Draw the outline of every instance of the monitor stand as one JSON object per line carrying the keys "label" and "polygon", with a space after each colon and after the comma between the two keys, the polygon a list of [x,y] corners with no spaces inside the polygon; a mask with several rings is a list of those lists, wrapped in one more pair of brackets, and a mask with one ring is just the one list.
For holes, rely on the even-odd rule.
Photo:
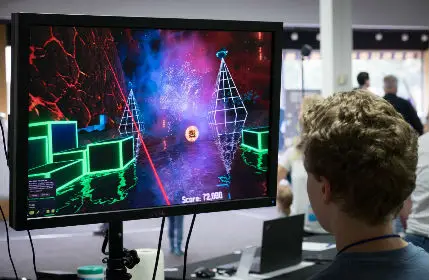
{"label": "monitor stand", "polygon": [[[129,280],[132,278],[131,274],[127,273],[127,268],[131,269],[140,262],[140,260],[136,251],[137,250],[128,250],[123,248],[123,222],[122,221],[118,222],[113,222],[109,223],[108,231],[107,232],[103,243],[102,252],[109,257],[104,258],[102,262],[107,264],[106,275],[106,280]],[[107,242],[109,246],[109,252],[106,252]]]}

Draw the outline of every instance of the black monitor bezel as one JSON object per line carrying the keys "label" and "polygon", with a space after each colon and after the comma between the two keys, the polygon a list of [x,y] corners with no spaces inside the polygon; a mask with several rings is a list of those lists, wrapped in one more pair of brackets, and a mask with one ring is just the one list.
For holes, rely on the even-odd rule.
{"label": "black monitor bezel", "polygon": [[[12,15],[12,73],[11,96],[11,109],[9,134],[10,198],[10,225],[17,230],[48,228],[116,221],[132,220],[165,216],[181,215],[271,206],[276,204],[277,172],[277,161],[280,94],[283,24],[271,22],[239,21],[188,19],[148,18],[105,16],[71,15],[39,14],[18,13]],[[76,26],[117,28],[213,30],[264,32],[272,32],[273,36],[272,52],[269,148],[272,153],[268,155],[268,192],[266,197],[196,204],[179,205],[137,209],[48,217],[27,219],[28,201],[28,157],[22,155],[27,155],[28,135],[28,109],[29,103],[27,91],[28,84],[18,81],[29,81],[28,51],[30,27],[35,25],[56,26]]]}

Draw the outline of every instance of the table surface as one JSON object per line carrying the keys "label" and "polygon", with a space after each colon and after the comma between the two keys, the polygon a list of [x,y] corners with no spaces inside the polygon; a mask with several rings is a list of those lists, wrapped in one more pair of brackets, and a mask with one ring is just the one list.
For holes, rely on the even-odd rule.
{"label": "table surface", "polygon": [[[191,277],[195,270],[201,267],[213,268],[230,263],[238,262],[240,258],[241,254],[230,254],[215,258],[187,265],[187,274],[186,279],[197,279]],[[296,280],[303,280],[308,278],[327,268],[330,264],[325,262],[326,263],[316,263],[315,265],[301,269],[296,271],[272,278],[270,279],[277,280],[285,279]],[[329,243],[334,243],[334,238],[329,235],[320,235],[318,236],[313,236],[304,238],[304,241],[310,242]],[[173,272],[165,272],[165,279],[175,280],[178,279],[182,279],[183,267],[178,267],[178,270]],[[324,257],[323,259],[334,257],[336,252],[336,248],[327,250],[322,253]],[[311,252],[303,251],[303,257],[305,260],[306,256],[311,256],[315,255],[315,252]]]}

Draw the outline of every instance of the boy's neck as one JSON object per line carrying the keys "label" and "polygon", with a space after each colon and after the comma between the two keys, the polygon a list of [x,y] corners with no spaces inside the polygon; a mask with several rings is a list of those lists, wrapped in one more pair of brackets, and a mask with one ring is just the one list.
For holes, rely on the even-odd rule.
{"label": "boy's neck", "polygon": [[[344,215],[340,215],[334,224],[335,224],[332,228],[332,232],[335,236],[337,249],[339,251],[345,247],[356,242],[381,236],[393,234],[392,222],[388,222],[377,226],[370,226],[363,222],[348,217]],[[346,252],[372,252],[393,250],[403,248],[407,246],[407,242],[400,238],[387,238],[356,245],[346,250]]]}

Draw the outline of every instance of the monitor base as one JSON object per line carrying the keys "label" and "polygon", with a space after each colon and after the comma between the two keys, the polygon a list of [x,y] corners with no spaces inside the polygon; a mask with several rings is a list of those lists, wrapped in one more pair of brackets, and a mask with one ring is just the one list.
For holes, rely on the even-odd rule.
{"label": "monitor base", "polygon": [[[140,260],[136,251],[137,250],[128,250],[123,248],[123,225],[122,221],[118,222],[113,222],[109,223],[109,227],[104,240],[102,250],[103,254],[108,255],[102,262],[107,264],[106,275],[106,280],[129,280],[133,277],[127,272],[127,268],[131,269],[140,262]],[[106,252],[107,242],[109,246],[109,252]]]}

